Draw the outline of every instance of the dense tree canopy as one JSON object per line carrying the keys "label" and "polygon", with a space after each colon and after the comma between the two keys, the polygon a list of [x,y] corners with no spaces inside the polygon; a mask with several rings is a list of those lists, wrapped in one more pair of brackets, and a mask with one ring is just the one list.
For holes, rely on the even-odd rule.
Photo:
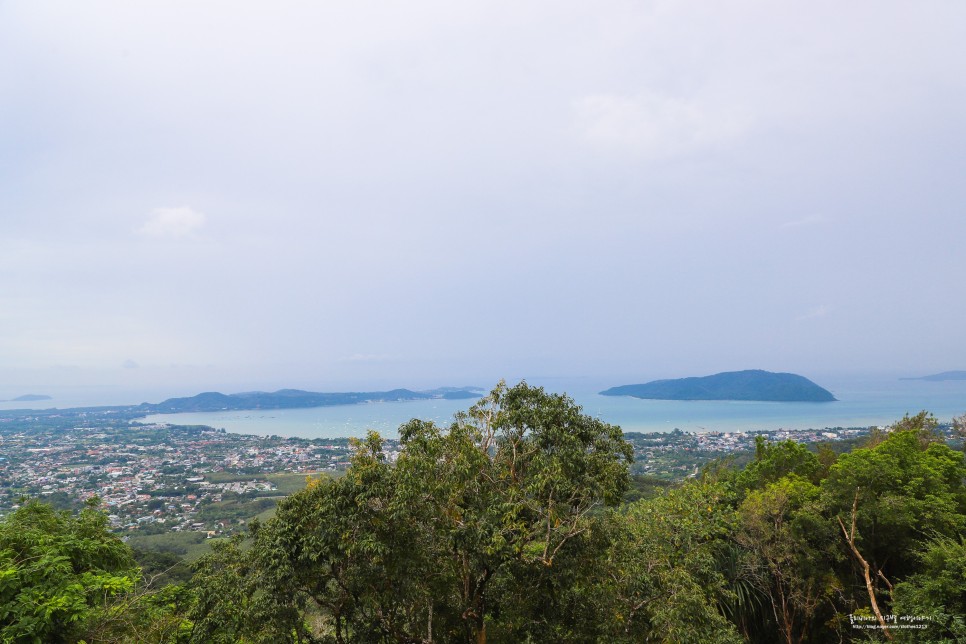
{"label": "dense tree canopy", "polygon": [[0,522],[0,634],[3,642],[48,643],[127,641],[151,642],[168,640],[179,632],[183,621],[174,613],[180,594],[177,588],[167,588],[158,592],[144,588],[130,548],[109,532],[106,515],[95,509],[95,499],[77,515],[55,510],[49,505],[35,501],[29,501]]}
{"label": "dense tree canopy", "polygon": [[[631,451],[619,429],[582,414],[570,399],[521,384],[510,389],[502,385],[444,430],[431,423],[415,420],[401,428],[401,452],[396,463],[390,463],[377,434],[360,443],[347,476],[319,482],[282,503],[275,518],[255,530],[254,546],[243,558],[263,583],[247,598],[218,593],[211,597],[218,603],[199,611],[195,626],[205,629],[211,616],[258,612],[260,628],[246,635],[254,640],[317,637],[341,642],[456,641],[544,641],[593,637],[594,624],[605,621],[574,594],[574,585],[594,571],[585,564],[603,557],[609,542],[609,518],[603,509],[618,504],[627,488]],[[200,639],[214,639],[224,626],[211,622],[211,630],[198,630]]]}

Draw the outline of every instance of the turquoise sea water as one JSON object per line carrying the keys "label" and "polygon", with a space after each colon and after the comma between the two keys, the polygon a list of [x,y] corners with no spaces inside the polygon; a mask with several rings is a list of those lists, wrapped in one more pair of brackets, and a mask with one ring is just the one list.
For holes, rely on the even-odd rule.
{"label": "turquoise sea water", "polygon": [[[565,392],[584,408],[584,412],[621,427],[626,431],[670,431],[676,428],[686,431],[735,431],[765,429],[800,429],[834,427],[861,427],[890,424],[907,413],[929,410],[943,421],[966,413],[966,381],[928,382],[891,378],[827,378],[820,382],[839,399],[835,403],[792,403],[705,401],[659,401],[620,397],[600,396],[597,392],[613,385],[582,380],[542,382],[531,379],[531,384],[543,385],[548,391]],[[467,408],[473,401],[429,401],[394,402],[301,409],[168,414],[148,416],[145,421],[206,425],[246,434],[315,438],[362,436],[372,428],[387,437],[395,437],[399,426],[414,417],[446,425],[456,412]]]}

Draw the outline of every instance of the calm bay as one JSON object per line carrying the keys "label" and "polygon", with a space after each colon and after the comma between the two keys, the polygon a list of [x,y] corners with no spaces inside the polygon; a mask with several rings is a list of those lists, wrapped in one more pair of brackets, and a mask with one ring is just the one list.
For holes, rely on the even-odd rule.
{"label": "calm bay", "polygon": [[[669,401],[603,396],[596,393],[611,385],[582,379],[530,380],[531,384],[544,386],[548,391],[567,393],[589,414],[629,431],[647,432],[680,430],[687,431],[732,431],[840,427],[864,427],[890,424],[907,413],[914,414],[925,408],[943,421],[966,413],[966,381],[932,382],[879,377],[850,377],[820,381],[839,399],[829,403],[793,403],[726,401]],[[191,425],[206,425],[236,433],[311,438],[362,437],[371,429],[394,439],[400,425],[413,418],[433,421],[441,425],[449,424],[455,413],[471,406],[472,400],[426,400],[406,402],[388,402],[282,410],[254,410],[150,415],[143,421]]]}

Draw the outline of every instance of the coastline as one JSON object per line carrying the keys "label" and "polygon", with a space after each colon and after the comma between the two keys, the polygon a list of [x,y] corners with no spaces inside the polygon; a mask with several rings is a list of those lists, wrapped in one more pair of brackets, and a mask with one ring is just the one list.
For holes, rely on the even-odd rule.
{"label": "coastline", "polygon": [[[785,430],[820,430],[824,428],[886,426],[908,415],[927,409],[943,423],[966,412],[966,381],[931,383],[885,379],[856,379],[838,384],[833,390],[839,400],[820,404],[740,401],[664,401],[599,395],[584,383],[582,389],[569,394],[589,414],[611,424],[620,425],[625,432],[670,432],[676,429],[689,432],[727,432]],[[149,415],[144,422],[165,422],[181,424],[204,424],[236,433],[266,436],[273,435],[308,438],[362,437],[371,428],[388,438],[396,438],[398,427],[412,418],[431,420],[441,425],[450,423],[454,414],[471,406],[471,401],[434,400],[378,403],[332,407]],[[554,383],[555,390],[563,383]]]}

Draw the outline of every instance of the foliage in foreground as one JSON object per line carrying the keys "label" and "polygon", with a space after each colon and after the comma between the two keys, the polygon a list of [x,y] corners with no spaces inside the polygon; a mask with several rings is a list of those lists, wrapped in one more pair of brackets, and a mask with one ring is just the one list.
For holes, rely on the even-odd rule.
{"label": "foliage in foreground", "polygon": [[155,593],[145,588],[130,549],[108,530],[106,515],[94,509],[96,498],[76,516],[36,501],[29,501],[0,523],[0,634],[3,642],[48,643],[130,641],[164,641],[181,628],[183,620],[175,614],[181,592],[174,586]]}

